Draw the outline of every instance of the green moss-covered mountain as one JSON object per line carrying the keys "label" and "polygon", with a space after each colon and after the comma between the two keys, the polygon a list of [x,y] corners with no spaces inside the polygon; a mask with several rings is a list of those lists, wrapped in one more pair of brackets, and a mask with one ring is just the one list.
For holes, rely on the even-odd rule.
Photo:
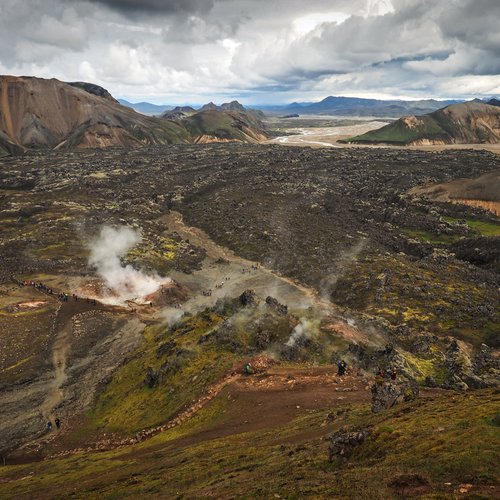
{"label": "green moss-covered mountain", "polygon": [[356,143],[379,143],[405,145],[495,143],[500,142],[500,107],[474,101],[465,103],[455,104],[425,115],[417,116],[407,116],[383,127],[349,139],[345,142]]}

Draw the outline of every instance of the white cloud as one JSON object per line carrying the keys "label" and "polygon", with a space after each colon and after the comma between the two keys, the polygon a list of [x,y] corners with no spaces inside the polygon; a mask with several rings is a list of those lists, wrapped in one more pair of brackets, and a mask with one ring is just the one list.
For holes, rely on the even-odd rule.
{"label": "white cloud", "polygon": [[66,80],[87,79],[106,87],[116,96],[149,98],[157,102],[201,101],[219,96],[248,96],[248,100],[270,100],[272,94],[277,101],[323,97],[330,94],[426,97],[447,97],[494,93],[498,86],[500,67],[500,32],[497,27],[500,10],[499,0],[325,0],[148,0],[144,2],[132,0],[1,0],[0,5],[0,66],[5,73],[51,76]]}

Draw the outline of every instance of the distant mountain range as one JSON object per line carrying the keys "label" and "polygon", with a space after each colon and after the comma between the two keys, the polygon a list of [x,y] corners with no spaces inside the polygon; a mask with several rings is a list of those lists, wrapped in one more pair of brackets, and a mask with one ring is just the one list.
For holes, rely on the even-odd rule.
{"label": "distant mountain range", "polygon": [[438,101],[440,100],[428,99],[415,101],[393,100],[385,100],[358,98],[354,97],[330,96],[318,102],[308,103],[310,102],[299,103],[295,102],[285,106],[274,106],[263,108],[256,107],[259,109],[263,109],[267,112],[282,114],[317,115],[358,116],[366,116],[398,118],[408,114],[424,114],[461,101],[454,100]]}
{"label": "distant mountain range", "polygon": [[112,146],[135,147],[147,144],[159,144],[213,142],[220,141],[255,142],[268,138],[264,126],[253,113],[242,111],[225,111],[213,110],[198,112],[182,121],[146,116],[120,104],[106,89],[94,84],[83,82],[66,83],[55,79],[45,79],[30,77],[0,76],[0,155],[20,153],[28,149],[38,148],[61,149],[84,148],[100,148]]}
{"label": "distant mountain range", "polygon": [[369,143],[379,143],[403,145],[452,144],[500,143],[500,101],[492,99],[487,103],[477,100],[451,105],[431,113],[419,116],[406,116],[383,127],[349,139],[345,142],[364,144]]}
{"label": "distant mountain range", "polygon": [[[368,116],[394,118],[399,118],[406,115],[423,115],[453,104],[464,102],[463,100],[442,100],[428,99],[412,101],[398,100],[384,100],[337,96],[329,96],[318,102],[295,102],[287,105],[265,106],[255,105],[250,108],[246,108],[237,101],[233,101],[219,105],[210,102],[200,107],[184,106],[157,105],[146,102],[132,103],[122,99],[117,100],[122,104],[129,107],[143,114],[168,117],[176,119],[181,117],[180,113],[188,115],[198,111],[216,110],[221,111],[235,111],[246,112],[250,110],[261,112],[260,117],[264,116],[264,113],[274,115],[278,114],[292,117],[304,115]],[[485,102],[489,100],[495,100],[500,106],[500,100],[494,99],[476,99],[477,102]]]}

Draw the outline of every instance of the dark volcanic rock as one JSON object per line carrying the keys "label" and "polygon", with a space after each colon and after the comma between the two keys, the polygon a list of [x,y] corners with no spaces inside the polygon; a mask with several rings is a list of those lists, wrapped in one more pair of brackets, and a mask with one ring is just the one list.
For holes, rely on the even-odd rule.
{"label": "dark volcanic rock", "polygon": [[245,290],[239,297],[238,299],[240,304],[245,307],[249,306],[250,307],[254,307],[258,305],[258,299],[254,291],[252,290]]}
{"label": "dark volcanic rock", "polygon": [[84,82],[68,82],[71,86],[75,87],[80,88],[91,94],[104,98],[118,104],[118,101],[112,97],[112,95],[104,88],[98,85],[92,83]]}
{"label": "dark volcanic rock", "polygon": [[352,450],[364,443],[369,434],[370,433],[366,430],[349,431],[345,429],[341,429],[329,437],[330,441],[329,450],[329,460],[330,462],[337,458],[347,458]]}
{"label": "dark volcanic rock", "polygon": [[418,397],[419,392],[418,385],[415,381],[395,381],[385,380],[376,382],[371,386],[372,400],[371,405],[373,414],[392,407],[399,402],[403,401],[410,401]]}
{"label": "dark volcanic rock", "polygon": [[279,303],[279,301],[273,297],[269,296],[266,299],[266,304],[280,315],[285,316],[288,314],[288,306],[283,304]]}

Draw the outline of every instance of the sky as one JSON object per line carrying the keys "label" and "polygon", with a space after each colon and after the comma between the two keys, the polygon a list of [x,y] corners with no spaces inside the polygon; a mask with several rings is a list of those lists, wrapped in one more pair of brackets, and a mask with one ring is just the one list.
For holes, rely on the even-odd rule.
{"label": "sky", "polygon": [[199,104],[212,100],[218,103],[236,98],[245,104],[266,104],[319,100],[329,95],[409,99],[430,98],[467,98],[500,95],[500,0],[0,0],[0,74],[27,75],[71,81],[89,81],[105,87],[115,96],[135,102],[144,100],[159,104]]}

